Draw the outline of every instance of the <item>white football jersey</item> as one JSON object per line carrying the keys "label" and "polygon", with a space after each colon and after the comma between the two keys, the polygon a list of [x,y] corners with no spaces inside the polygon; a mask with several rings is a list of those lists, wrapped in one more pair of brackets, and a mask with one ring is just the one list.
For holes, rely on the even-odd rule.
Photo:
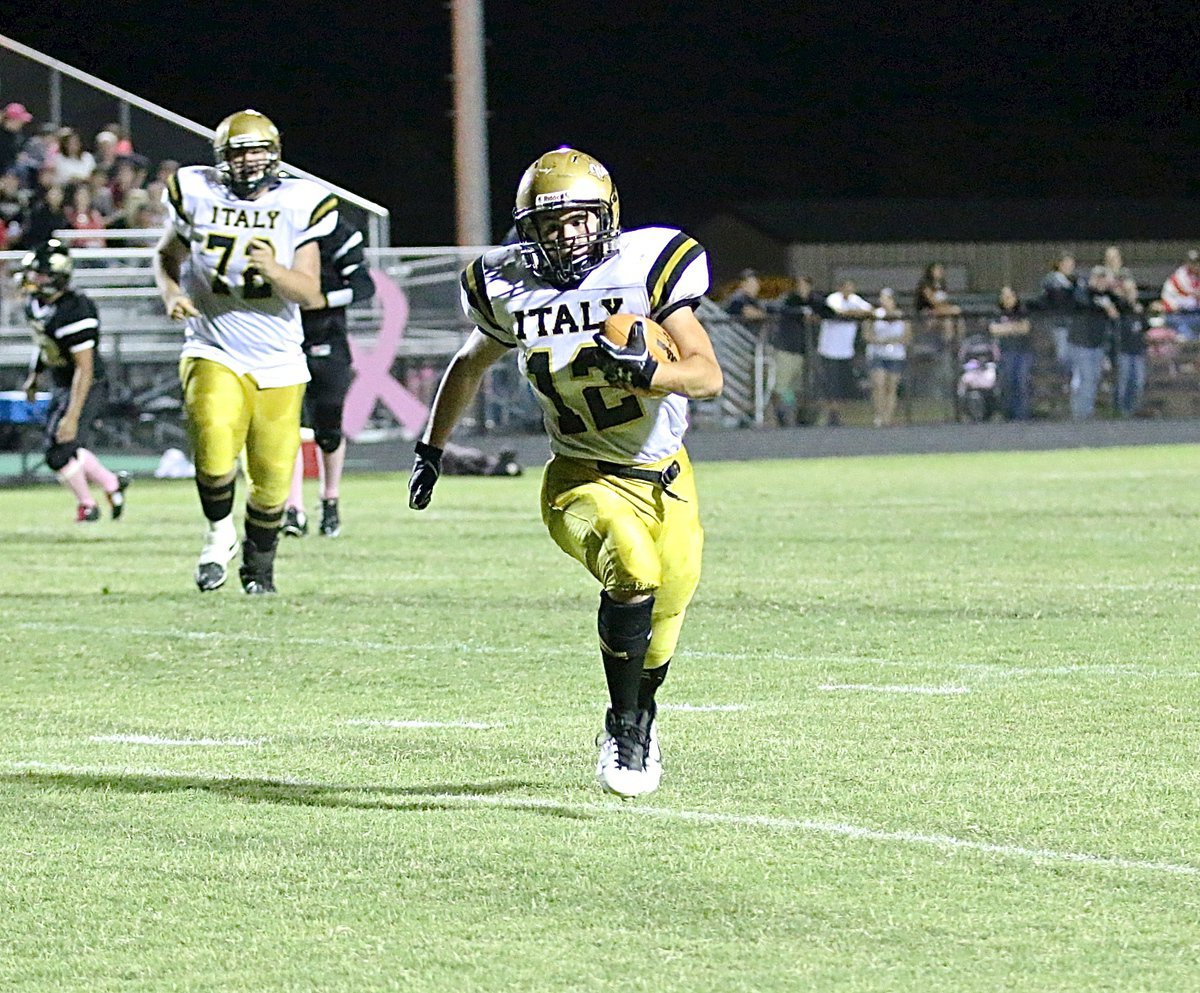
{"label": "white football jersey", "polygon": [[634,465],[659,461],[679,451],[687,425],[687,398],[677,394],[644,398],[608,385],[595,363],[599,347],[592,338],[608,316],[619,313],[638,314],[660,322],[678,308],[696,305],[709,288],[708,256],[696,241],[674,228],[653,227],[622,232],[615,253],[585,276],[579,285],[565,290],[538,278],[529,268],[516,245],[497,248],[476,259],[462,274],[461,294],[464,311],[482,332],[510,347],[519,348],[518,364],[540,402],[552,452],[566,456]]}
{"label": "white football jersey", "polygon": [[201,314],[187,320],[183,355],[215,360],[241,374],[249,374],[264,388],[306,383],[310,377],[302,347],[303,332],[299,305],[281,297],[250,263],[248,252],[252,239],[269,241],[281,266],[291,267],[298,247],[332,232],[337,220],[337,198],[321,185],[305,179],[285,177],[254,200],[239,200],[224,183],[215,167],[191,166],[179,169],[166,185],[164,196],[176,234],[189,245],[189,256],[182,265],[181,284]]}

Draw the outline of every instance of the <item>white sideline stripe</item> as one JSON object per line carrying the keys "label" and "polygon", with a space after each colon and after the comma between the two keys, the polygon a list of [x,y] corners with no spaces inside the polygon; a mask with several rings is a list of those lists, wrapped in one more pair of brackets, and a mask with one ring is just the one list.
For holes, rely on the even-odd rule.
{"label": "white sideline stripe", "polygon": [[936,695],[959,695],[971,692],[967,687],[955,686],[940,686],[883,685],[867,684],[825,684],[818,686],[821,691],[858,691],[882,693]]}
{"label": "white sideline stripe", "polygon": [[233,738],[229,739],[198,738],[192,739],[174,739],[148,735],[114,734],[112,735],[93,735],[88,739],[93,742],[138,744],[162,746],[256,746],[262,744],[262,740]]}
{"label": "white sideline stripe", "polygon": [[[763,828],[769,830],[817,834],[861,840],[967,851],[1040,862],[1054,862],[1109,869],[1146,871],[1183,876],[1200,876],[1200,866],[969,840],[949,835],[902,831],[886,831],[845,823],[760,815],[744,815],[644,806],[624,801],[605,803],[573,803],[542,798],[507,798],[486,795],[431,792],[423,797],[413,794],[391,806],[399,807],[436,800],[450,805],[490,807],[518,811],[552,810],[586,814],[614,814],[722,826]],[[111,766],[84,766],[36,761],[0,761],[0,767],[16,772],[39,770],[65,774],[170,777],[238,782],[253,778],[265,784],[353,792],[366,787],[349,784],[334,785],[283,777],[266,777],[248,773],[236,774]]]}
{"label": "white sideline stripe", "polygon": [[438,729],[472,729],[487,730],[501,728],[504,724],[497,724],[469,721],[394,720],[350,719],[344,722],[349,725],[362,726],[372,726],[393,728]]}
{"label": "white sideline stripe", "polygon": [[[1029,676],[1033,677],[1084,674],[1149,678],[1200,678],[1200,671],[1156,667],[1138,664],[1086,663],[1042,667],[1032,666],[1012,666],[1001,663],[940,662],[923,660],[901,660],[873,657],[853,657],[793,654],[776,652],[718,652],[699,650],[687,653],[693,658],[732,661],[771,661],[848,666],[906,667],[982,673],[1000,678]],[[415,644],[382,642],[344,638],[288,637],[287,644],[404,654],[451,650],[466,654],[491,655],[523,655],[530,650],[525,646],[502,647],[461,642]],[[282,646],[280,637],[237,631],[219,632],[153,628],[123,628],[118,633],[137,636],[203,642],[242,642]],[[36,621],[19,621],[8,625],[12,629],[97,633],[94,625],[70,624]]]}
{"label": "white sideline stripe", "polygon": [[697,712],[736,712],[748,709],[746,705],[738,704],[725,704],[697,705],[685,703],[663,703],[658,706],[659,711]]}

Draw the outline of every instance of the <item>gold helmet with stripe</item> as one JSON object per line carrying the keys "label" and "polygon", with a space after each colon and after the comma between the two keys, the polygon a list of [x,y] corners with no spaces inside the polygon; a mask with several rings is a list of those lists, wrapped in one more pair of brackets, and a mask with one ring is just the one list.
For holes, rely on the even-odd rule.
{"label": "gold helmet with stripe", "polygon": [[[229,115],[219,124],[214,135],[213,144],[216,163],[225,183],[238,198],[247,199],[277,179],[281,156],[281,139],[278,129],[268,117],[252,109],[248,109]],[[266,151],[266,156],[250,154],[257,150]]]}
{"label": "gold helmet with stripe", "polygon": [[593,269],[615,253],[620,218],[618,193],[607,169],[593,157],[571,148],[562,147],[542,155],[527,168],[519,183],[513,215],[522,256],[536,275],[560,286],[575,286]]}

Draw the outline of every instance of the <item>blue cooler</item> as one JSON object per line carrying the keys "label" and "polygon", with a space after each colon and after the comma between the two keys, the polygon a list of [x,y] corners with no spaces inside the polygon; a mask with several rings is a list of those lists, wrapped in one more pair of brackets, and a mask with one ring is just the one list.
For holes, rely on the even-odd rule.
{"label": "blue cooler", "polygon": [[23,391],[17,390],[0,391],[0,424],[40,424],[45,422],[51,399],[51,394],[47,392],[38,393],[34,401],[29,401]]}

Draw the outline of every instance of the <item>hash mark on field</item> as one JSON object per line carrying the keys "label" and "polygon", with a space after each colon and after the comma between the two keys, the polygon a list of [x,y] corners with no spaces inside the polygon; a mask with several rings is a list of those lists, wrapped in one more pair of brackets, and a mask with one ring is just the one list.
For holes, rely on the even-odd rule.
{"label": "hash mark on field", "polygon": [[505,725],[468,721],[393,720],[350,719],[344,722],[349,725],[385,727],[390,728],[441,729],[472,729],[487,730],[500,728]]}
{"label": "hash mark on field", "polygon": [[662,703],[657,706],[659,710],[668,711],[691,712],[734,712],[747,710],[747,706],[740,704],[724,704],[698,705],[683,703]]}
{"label": "hash mark on field", "polygon": [[[628,801],[600,803],[574,803],[546,798],[509,798],[492,795],[433,792],[418,796],[410,786],[407,797],[371,804],[378,809],[427,809],[431,801],[454,807],[478,806],[518,811],[547,811],[657,818],[682,822],[824,835],[859,840],[965,851],[1033,861],[1073,864],[1096,868],[1155,872],[1180,876],[1200,876],[1200,866],[972,840],[948,835],[899,830],[889,831],[845,823],[762,815],[746,815],[637,805]],[[329,784],[276,776],[263,776],[247,771],[238,774],[108,766],[85,766],[29,760],[0,762],[0,768],[18,772],[39,771],[70,775],[150,777],[176,777],[194,780],[198,783],[243,781],[251,777],[270,785],[353,793],[366,790],[375,793],[379,788],[364,784]]]}
{"label": "hash mark on field", "polygon": [[898,685],[850,684],[823,684],[818,687],[824,691],[858,691],[883,693],[932,695],[958,695],[970,693],[969,688],[958,686],[920,686]]}
{"label": "hash mark on field", "polygon": [[90,741],[104,743],[119,743],[164,746],[234,746],[239,747],[262,745],[262,740],[233,738],[229,739],[198,738],[192,739],[175,739],[146,735],[114,734],[112,735],[94,735],[89,738]]}

